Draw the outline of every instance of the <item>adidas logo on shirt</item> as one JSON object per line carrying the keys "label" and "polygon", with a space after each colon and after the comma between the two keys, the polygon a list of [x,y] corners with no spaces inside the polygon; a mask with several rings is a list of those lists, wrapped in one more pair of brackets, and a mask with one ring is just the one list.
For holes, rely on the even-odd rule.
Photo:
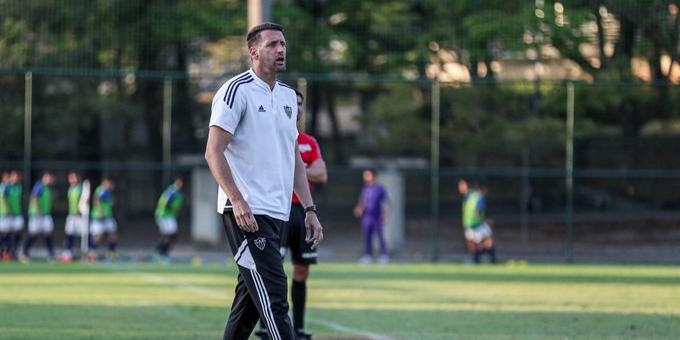
{"label": "adidas logo on shirt", "polygon": [[262,105],[261,104],[258,110],[260,112],[266,112],[266,111]]}

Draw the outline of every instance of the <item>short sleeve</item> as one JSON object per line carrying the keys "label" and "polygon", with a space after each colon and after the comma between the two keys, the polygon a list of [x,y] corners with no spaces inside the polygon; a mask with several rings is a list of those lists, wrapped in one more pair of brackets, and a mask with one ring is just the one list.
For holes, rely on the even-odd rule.
{"label": "short sleeve", "polygon": [[173,190],[169,190],[171,191],[166,192],[167,202],[168,205],[172,203],[176,197],[177,191]]}
{"label": "short sleeve", "polygon": [[42,186],[37,184],[32,188],[32,190],[31,195],[36,197],[40,195],[42,192]]}
{"label": "short sleeve", "polygon": [[322,158],[321,154],[320,147],[316,139],[312,137],[311,140],[312,141],[311,146],[312,150],[311,151],[311,160],[310,164],[318,159],[320,159]]}
{"label": "short sleeve", "polygon": [[243,95],[243,91],[233,91],[236,93],[227,93],[228,84],[225,84],[218,90],[213,99],[211,110],[211,116],[209,126],[217,126],[230,133],[233,135],[235,132],[245,108],[245,99]]}
{"label": "short sleeve", "polygon": [[486,200],[484,197],[480,197],[478,201],[476,206],[477,210],[482,211],[484,211],[486,208]]}

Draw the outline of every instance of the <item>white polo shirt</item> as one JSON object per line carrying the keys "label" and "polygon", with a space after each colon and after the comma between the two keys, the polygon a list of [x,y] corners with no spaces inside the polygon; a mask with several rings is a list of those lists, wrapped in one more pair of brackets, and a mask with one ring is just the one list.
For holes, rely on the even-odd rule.
{"label": "white polo shirt", "polygon": [[[292,196],[295,159],[295,145],[298,133],[296,124],[297,110],[297,98],[293,89],[278,81],[273,90],[261,79],[251,69],[230,79],[217,91],[213,99],[210,126],[218,126],[234,136],[224,153],[229,165],[236,185],[255,215],[265,215],[282,220],[287,221],[289,216]],[[221,214],[226,206],[228,197],[224,191],[218,186],[217,212]]]}

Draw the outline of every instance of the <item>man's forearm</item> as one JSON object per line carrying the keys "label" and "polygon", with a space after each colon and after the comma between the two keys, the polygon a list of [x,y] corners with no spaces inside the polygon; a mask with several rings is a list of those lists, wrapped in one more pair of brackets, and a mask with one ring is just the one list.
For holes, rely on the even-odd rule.
{"label": "man's forearm", "polygon": [[315,183],[322,184],[327,182],[327,172],[325,163],[322,159],[318,159],[313,162],[310,166],[306,168],[306,174],[307,178],[310,182]]}

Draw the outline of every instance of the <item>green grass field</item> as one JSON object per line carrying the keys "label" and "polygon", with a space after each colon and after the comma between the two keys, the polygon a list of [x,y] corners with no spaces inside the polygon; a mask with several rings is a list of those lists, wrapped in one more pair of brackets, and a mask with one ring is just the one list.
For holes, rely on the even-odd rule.
{"label": "green grass field", "polygon": [[[324,264],[313,268],[309,291],[307,327],[320,339],[561,339],[679,338],[680,330],[680,267],[531,265],[470,266],[446,264],[399,264],[364,266],[352,264]],[[194,266],[186,265],[116,264],[72,265],[37,263],[26,265],[0,263],[0,339],[220,339],[232,296],[235,280],[235,267],[215,265]]]}

